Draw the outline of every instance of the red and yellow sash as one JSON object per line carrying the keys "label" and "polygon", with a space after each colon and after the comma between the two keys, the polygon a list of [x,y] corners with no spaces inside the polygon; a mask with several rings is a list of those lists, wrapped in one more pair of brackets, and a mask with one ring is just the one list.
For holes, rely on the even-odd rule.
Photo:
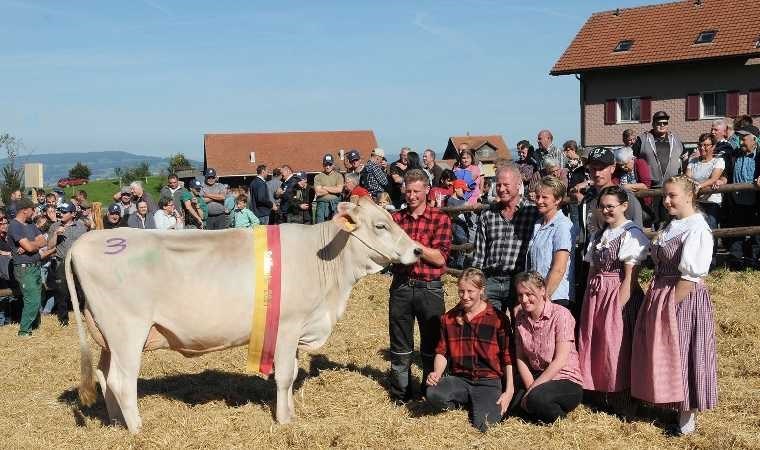
{"label": "red and yellow sash", "polygon": [[253,231],[254,271],[254,299],[252,324],[248,352],[248,370],[258,372],[264,375],[272,374],[279,320],[281,293],[281,259],[280,232],[278,226],[254,226]]}

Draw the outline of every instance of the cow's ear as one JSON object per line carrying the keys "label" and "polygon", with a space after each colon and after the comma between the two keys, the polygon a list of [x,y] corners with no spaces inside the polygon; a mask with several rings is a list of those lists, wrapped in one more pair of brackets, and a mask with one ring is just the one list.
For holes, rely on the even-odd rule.
{"label": "cow's ear", "polygon": [[348,202],[342,202],[338,204],[337,213],[332,219],[334,223],[347,232],[353,232],[357,227],[357,222],[355,219],[355,210],[358,206],[356,204]]}

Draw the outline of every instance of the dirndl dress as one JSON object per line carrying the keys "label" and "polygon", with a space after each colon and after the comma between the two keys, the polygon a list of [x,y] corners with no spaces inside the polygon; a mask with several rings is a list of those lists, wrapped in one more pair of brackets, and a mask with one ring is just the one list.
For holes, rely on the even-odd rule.
{"label": "dirndl dress", "polygon": [[[684,411],[695,409],[700,411],[713,408],[717,405],[717,363],[713,309],[707,288],[701,279],[692,291],[680,304],[676,304],[675,295],[676,285],[681,277],[679,265],[684,247],[682,232],[664,241],[652,243],[651,254],[655,264],[655,274],[637,318],[633,342],[631,396],[647,402]],[[712,257],[710,248],[707,258]]]}
{"label": "dirndl dress", "polygon": [[[578,343],[579,357],[584,389],[608,393],[626,391],[630,386],[630,368],[633,331],[638,311],[643,301],[644,293],[637,281],[633,281],[629,300],[622,308],[617,296],[623,280],[625,263],[620,259],[620,250],[625,238],[635,239],[624,231],[636,225],[629,223],[623,232],[606,244],[603,240],[603,232],[598,232],[589,246],[587,259],[591,259],[591,269],[589,274],[585,296],[581,310]],[[646,246],[642,245],[638,251],[645,255]],[[641,255],[637,255],[637,262],[641,260]]]}

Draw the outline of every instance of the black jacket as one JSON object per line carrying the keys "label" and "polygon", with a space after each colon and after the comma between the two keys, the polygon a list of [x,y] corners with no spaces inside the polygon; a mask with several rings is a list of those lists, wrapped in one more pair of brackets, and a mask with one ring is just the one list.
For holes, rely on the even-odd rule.
{"label": "black jacket", "polygon": [[269,216],[273,205],[269,198],[267,186],[264,180],[257,176],[252,181],[249,188],[249,194],[251,210],[256,216],[260,218]]}

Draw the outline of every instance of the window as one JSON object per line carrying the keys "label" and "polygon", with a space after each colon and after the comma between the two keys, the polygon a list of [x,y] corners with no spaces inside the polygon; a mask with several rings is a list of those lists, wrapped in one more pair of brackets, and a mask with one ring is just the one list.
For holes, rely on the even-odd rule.
{"label": "window", "polygon": [[704,44],[713,42],[714,39],[717,33],[717,31],[713,30],[709,31],[704,31],[700,33],[699,34],[695,42],[695,44]]}
{"label": "window", "polygon": [[641,109],[640,98],[636,97],[637,98],[622,98],[618,99],[618,123],[640,122],[641,114]]}
{"label": "window", "polygon": [[726,116],[726,92],[709,92],[701,94],[701,106],[700,117],[704,119],[718,118],[722,118]]}
{"label": "window", "polygon": [[621,40],[614,49],[613,51],[616,52],[620,52],[629,51],[631,48],[633,44],[633,40]]}

